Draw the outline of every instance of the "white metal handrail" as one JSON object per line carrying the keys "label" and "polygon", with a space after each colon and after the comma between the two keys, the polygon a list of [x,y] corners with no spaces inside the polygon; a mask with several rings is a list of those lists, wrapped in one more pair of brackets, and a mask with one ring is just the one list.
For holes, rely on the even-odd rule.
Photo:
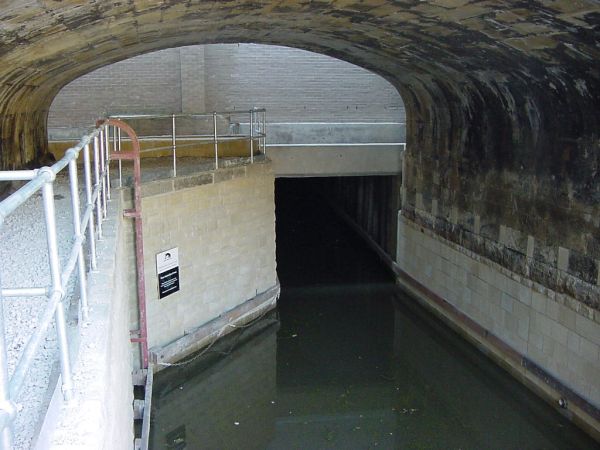
{"label": "white metal handrail", "polygon": [[[170,114],[114,114],[109,117],[122,120],[145,120],[166,119],[171,121],[170,135],[139,135],[140,140],[163,139],[171,139],[171,145],[155,147],[143,150],[142,153],[171,149],[172,153],[172,176],[177,177],[177,150],[194,144],[181,144],[178,140],[206,142],[214,144],[214,168],[219,169],[219,143],[226,141],[239,140],[249,140],[250,152],[250,162],[253,163],[255,155],[254,141],[258,140],[258,151],[266,155],[266,108],[253,108],[246,111],[223,111],[208,113]],[[178,119],[211,119],[212,134],[178,134]],[[236,133],[218,134],[218,117],[227,120],[229,130],[234,122],[231,117],[240,117],[249,121],[249,134]],[[121,138],[119,133],[113,133],[113,138],[118,149],[121,149]],[[121,170],[119,170],[119,185],[122,186]]]}
{"label": "white metal handrail", "polygon": [[[0,181],[27,181],[27,183],[0,203],[0,230],[8,216],[14,212],[37,192],[41,190],[46,228],[50,281],[50,286],[3,286],[0,275],[0,450],[12,448],[13,434],[12,425],[17,414],[15,400],[23,389],[26,375],[39,351],[44,338],[54,320],[58,338],[61,380],[61,388],[65,402],[71,401],[73,385],[71,370],[70,349],[65,314],[66,293],[76,267],[79,290],[79,313],[80,323],[89,321],[86,258],[89,263],[89,271],[97,270],[96,241],[102,238],[102,224],[107,216],[108,201],[110,197],[110,163],[113,157],[118,160],[119,180],[121,185],[122,172],[121,161],[114,153],[123,155],[121,129],[112,119],[101,121],[93,132],[85,136],[73,147],[66,151],[64,157],[51,166],[33,170],[0,171]],[[26,297],[44,296],[48,299],[45,308],[39,315],[37,324],[17,362],[13,374],[9,377],[3,306],[3,298],[8,297]],[[218,168],[218,143],[230,139],[250,139],[251,163],[254,159],[254,140],[259,138],[259,147],[264,152],[266,137],[266,111],[262,109],[253,109],[246,112],[252,125],[249,135],[237,134],[221,135],[217,134],[217,117],[241,112],[160,116],[170,118],[173,122],[172,144],[175,176],[176,172],[176,118],[181,117],[210,117],[213,123],[213,135],[196,135],[196,137],[215,144],[215,168]],[[61,265],[58,250],[58,241],[54,197],[54,184],[57,174],[68,167],[72,215],[72,244],[65,264]],[[79,197],[78,160],[81,154],[84,183],[84,207],[82,211]],[[120,115],[119,118],[155,118],[155,115]],[[111,139],[113,152],[111,157]]]}
{"label": "white metal handrail", "polygon": [[[28,371],[53,320],[55,320],[58,340],[63,399],[68,403],[72,397],[72,382],[69,344],[65,314],[65,294],[76,266],[77,267],[79,290],[79,314],[82,322],[88,321],[86,266],[84,251],[85,234],[87,233],[87,252],[91,271],[97,268],[96,239],[102,238],[102,221],[106,218],[107,202],[110,197],[109,166],[107,146],[108,131],[106,124],[102,124],[91,133],[83,137],[78,144],[66,151],[64,157],[50,167],[24,171],[0,171],[0,181],[28,181],[25,185],[0,203],[0,229],[7,217],[40,190],[42,194],[47,240],[47,248],[49,260],[50,286],[2,287],[0,278],[0,449],[12,449],[12,423],[16,415],[15,398],[20,394]],[[38,318],[37,326],[29,338],[12,375],[9,379],[3,307],[3,297],[46,296],[48,300],[45,308]],[[57,174],[68,167],[73,223],[73,242],[64,268],[59,258],[54,193],[54,183]],[[82,213],[80,204],[77,159],[82,152],[85,192],[85,207]],[[94,148],[91,156],[90,144]]]}

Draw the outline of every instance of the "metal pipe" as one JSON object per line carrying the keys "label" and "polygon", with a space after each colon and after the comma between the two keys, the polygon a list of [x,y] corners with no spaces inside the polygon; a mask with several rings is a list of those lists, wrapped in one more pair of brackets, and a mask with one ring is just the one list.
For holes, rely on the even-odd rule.
{"label": "metal pipe", "polygon": [[37,176],[31,180],[22,187],[1,202],[0,203],[0,225],[2,224],[5,218],[37,192],[48,178],[49,180],[52,176],[52,171],[46,171],[42,173],[39,170]]}
{"label": "metal pipe", "polygon": [[96,270],[97,266],[97,260],[95,242],[95,229],[93,209],[91,176],[90,157],[90,150],[89,144],[84,147],[84,172],[86,196],[86,210],[84,214],[84,228],[88,222],[85,219],[89,212],[89,223],[88,232],[89,236],[88,241],[90,256],[90,262],[91,270]]}
{"label": "metal pipe", "polygon": [[82,245],[84,237],[81,230],[81,223],[78,180],[76,160],[72,160],[69,164],[69,172],[71,195],[74,237],[77,242],[77,257],[79,284],[81,317],[84,322],[88,320],[87,284],[84,254]]}
{"label": "metal pipe", "polygon": [[[118,162],[119,180],[119,188],[122,188],[122,162],[119,158]],[[117,152],[121,152],[122,145],[121,134],[121,130],[122,129],[118,128],[118,143]]]}
{"label": "metal pipe", "polygon": [[173,177],[176,177],[177,172],[176,165],[176,117],[174,113],[172,116],[172,148],[173,170]]}
{"label": "metal pipe", "polygon": [[[112,134],[113,142],[113,150],[116,151],[117,149],[117,127],[115,126],[113,126],[113,136]],[[107,153],[110,154],[110,151]]]}
{"label": "metal pipe", "polygon": [[[98,138],[94,138],[94,190],[98,189],[100,185],[99,158],[99,147]],[[100,196],[96,197],[96,205],[97,233],[98,239],[102,239],[102,210]],[[100,132],[100,141],[102,140],[103,132]]]}
{"label": "metal pipe", "polygon": [[47,296],[49,292],[48,288],[44,287],[27,287],[23,288],[7,288],[1,289],[1,297],[30,297]]}
{"label": "metal pipe", "polygon": [[34,179],[37,174],[38,170],[36,169],[34,170],[26,170],[4,171],[0,171],[0,181],[22,181]]}
{"label": "metal pipe", "polygon": [[62,293],[55,291],[50,297],[45,309],[39,317],[37,321],[37,325],[30,337],[26,345],[10,380],[10,394],[12,398],[17,398],[25,381],[25,375],[33,360],[42,341],[48,330],[50,324],[53,319],[57,305],[60,302]]}
{"label": "metal pipe", "polygon": [[[7,419],[5,424],[0,430],[0,448],[9,450],[12,449],[12,420],[16,411],[10,399],[10,389],[8,369],[8,362],[6,346],[4,319],[3,306],[4,302],[3,300],[4,290],[0,290],[0,410],[6,413]],[[1,279],[0,284],[1,287]]]}
{"label": "metal pipe", "polygon": [[81,217],[81,233],[84,234],[88,231],[88,225],[90,221],[90,215],[91,217],[93,211],[93,207],[90,205],[86,205],[86,207],[82,216]]}
{"label": "metal pipe", "polygon": [[[105,174],[103,178],[105,187],[105,193],[107,201],[110,201],[111,197],[110,182],[110,168],[108,156],[110,152],[110,141],[109,139],[110,135],[108,132],[107,139],[106,148],[106,152],[104,156]],[[114,143],[114,134],[116,134],[116,130],[113,129],[113,145]],[[107,205],[105,205],[105,219],[106,217],[107,209]],[[107,129],[110,127],[106,127]],[[113,147],[114,150],[114,144]]]}
{"label": "metal pipe", "polygon": [[254,113],[251,109],[250,114],[250,124],[249,122],[250,130],[250,159],[251,163],[253,163],[254,155],[254,150],[253,146],[254,142],[253,143],[254,137]]}
{"label": "metal pipe", "polygon": [[111,127],[105,127],[101,136],[100,144],[99,163],[99,183],[101,187],[101,198],[100,196],[102,215],[102,219],[106,219],[107,200],[106,195],[105,172],[105,151],[109,151],[106,147],[108,140],[108,134]]}
{"label": "metal pipe", "polygon": [[[110,119],[127,119],[160,118],[171,118],[173,114],[118,114],[109,116]],[[195,114],[188,114],[183,113],[179,114],[174,114],[178,118],[182,117],[186,117],[207,118],[211,116],[211,113]],[[219,115],[240,115],[244,113],[248,113],[250,110],[232,110],[228,111],[220,111],[216,113]],[[266,108],[258,108],[254,111],[264,111]]]}
{"label": "metal pipe", "polygon": [[136,261],[137,287],[139,314],[139,337],[131,340],[131,342],[139,342],[141,346],[142,367],[147,369],[149,357],[147,337],[147,324],[146,311],[145,288],[145,275],[144,266],[142,213],[141,184],[140,147],[138,138],[132,128],[123,122],[110,118],[109,123],[115,124],[124,130],[130,136],[132,147],[132,151],[120,154],[111,153],[110,158],[120,159],[124,157],[133,161],[133,178],[134,200],[134,209],[128,211],[127,216],[134,218],[135,226],[135,241]]}
{"label": "metal pipe", "polygon": [[218,147],[217,126],[217,113],[213,111],[213,139],[214,143],[215,159],[215,170],[218,169]]}
{"label": "metal pipe", "polygon": [[62,286],[58,249],[56,223],[54,197],[53,180],[45,183],[42,188],[42,194],[46,225],[46,230],[48,249],[49,265],[53,292],[58,294],[59,296],[55,311],[55,316],[57,336],[59,348],[61,371],[63,397],[66,402],[70,401],[72,394],[71,370],[64,307],[62,300],[64,293]]}
{"label": "metal pipe", "polygon": [[266,134],[267,136],[266,127],[266,110],[263,110],[263,136],[264,134],[263,141],[263,155],[267,156],[266,155]]}
{"label": "metal pipe", "polygon": [[75,238],[68,258],[63,270],[61,274],[61,279],[63,284],[62,288],[66,293],[68,282],[77,263],[79,254],[78,249],[82,244],[84,240],[83,236],[78,236],[80,237]]}

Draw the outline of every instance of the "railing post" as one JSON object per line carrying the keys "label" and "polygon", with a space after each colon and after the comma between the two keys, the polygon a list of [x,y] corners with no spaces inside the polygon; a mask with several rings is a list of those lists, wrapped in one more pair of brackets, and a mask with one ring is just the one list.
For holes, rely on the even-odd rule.
{"label": "railing post", "polygon": [[[103,180],[105,180],[105,184],[104,187],[107,201],[111,199],[110,180],[110,168],[108,156],[110,153],[110,132],[107,132],[106,145],[106,150],[103,157],[105,170]],[[114,136],[116,133],[116,129],[113,129],[113,145],[114,143]],[[107,207],[105,204],[105,219],[107,212]]]}
{"label": "railing post", "polygon": [[61,297],[56,306],[55,317],[60,359],[63,397],[65,401],[71,400],[72,390],[71,371],[67,335],[65,314],[63,301],[64,297],[64,293],[62,287],[60,265],[57,240],[53,185],[54,175],[52,172],[52,179],[44,183],[42,187],[42,194],[46,226],[48,253],[52,287],[51,297],[58,294]]}
{"label": "railing post", "polygon": [[[119,188],[122,188],[122,162],[119,158],[118,162],[119,180]],[[117,127],[118,133],[118,141],[117,152],[121,152],[121,147],[122,143],[121,136],[121,129]]]}
{"label": "railing post", "polygon": [[250,162],[253,163],[254,151],[254,111],[250,109],[250,120],[249,124],[250,128]]}
{"label": "railing post", "polygon": [[[94,206],[92,199],[92,183],[91,178],[90,155],[90,151],[89,144],[86,144],[83,151],[84,157],[84,174],[86,197],[86,209],[89,208],[90,212],[88,230],[88,240],[90,255],[90,264],[91,270],[95,271],[97,267],[96,249],[95,242]],[[98,138],[94,138],[95,141]]]}
{"label": "railing post", "polygon": [[[69,172],[71,196],[73,221],[73,226],[75,239],[79,239],[82,238],[81,229],[81,219],[77,170],[77,164],[75,158],[69,162]],[[79,244],[77,263],[78,265],[79,287],[80,294],[81,318],[84,322],[88,320],[87,282],[86,277],[85,262],[83,250],[83,244]]]}
{"label": "railing post", "polygon": [[[107,133],[106,140],[106,151],[104,154],[104,178],[105,182],[106,200],[110,202],[110,165],[108,160],[108,156],[110,153],[110,133]],[[115,136],[114,136],[117,132],[117,130],[113,130],[113,148],[115,148]],[[105,206],[104,217],[106,218],[107,211],[109,206]]]}
{"label": "railing post", "polygon": [[262,118],[263,122],[262,130],[263,134],[263,155],[266,155],[266,110],[263,110]]}
{"label": "railing post", "polygon": [[214,142],[215,162],[215,170],[219,168],[218,161],[218,146],[217,125],[217,113],[213,111],[213,138]]}
{"label": "railing post", "polygon": [[176,117],[174,113],[172,116],[172,148],[173,170],[173,177],[176,177],[177,170],[176,165]]}
{"label": "railing post", "polygon": [[9,383],[8,364],[4,320],[3,306],[4,302],[2,297],[1,286],[1,278],[0,280],[0,413],[3,413],[0,417],[4,420],[4,425],[0,431],[0,448],[8,450],[12,449],[12,422],[16,412],[13,404],[10,398]]}
{"label": "railing post", "polygon": [[102,239],[102,213],[101,198],[101,193],[99,189],[100,183],[99,158],[99,140],[102,141],[103,137],[103,130],[100,133],[100,140],[97,136],[94,139],[94,193],[96,196],[96,201],[97,229],[98,239]]}
{"label": "railing post", "polygon": [[98,181],[100,186],[100,190],[99,194],[101,201],[102,219],[106,218],[107,201],[106,194],[105,171],[105,154],[108,150],[107,146],[109,141],[108,136],[111,129],[107,126],[104,130],[100,143],[99,166],[99,175],[100,177]]}

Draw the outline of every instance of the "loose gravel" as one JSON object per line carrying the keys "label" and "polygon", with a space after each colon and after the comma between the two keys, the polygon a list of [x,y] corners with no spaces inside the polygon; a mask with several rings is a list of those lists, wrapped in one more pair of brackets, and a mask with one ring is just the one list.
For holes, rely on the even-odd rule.
{"label": "loose gravel", "polygon": [[[49,265],[41,192],[38,192],[6,219],[0,230],[0,274],[3,287],[37,287],[50,285]],[[15,399],[18,413],[13,426],[15,449],[29,449],[33,442],[33,438],[42,419],[57,380],[58,370],[58,349],[55,328],[53,324],[49,329],[40,350],[28,372],[22,393]],[[46,307],[46,297],[30,297],[28,298],[4,298],[3,303],[5,331],[9,376],[11,376],[30,336],[38,325],[38,317]],[[62,265],[64,265],[71,247],[72,221],[68,180],[65,174],[60,174],[54,184],[59,250]],[[69,321],[71,326],[75,326],[76,317]],[[73,291],[72,282],[69,291]]]}

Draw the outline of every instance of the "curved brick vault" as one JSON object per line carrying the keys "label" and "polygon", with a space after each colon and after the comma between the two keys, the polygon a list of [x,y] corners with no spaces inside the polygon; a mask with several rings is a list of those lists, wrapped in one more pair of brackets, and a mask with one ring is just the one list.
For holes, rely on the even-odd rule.
{"label": "curved brick vault", "polygon": [[[292,46],[327,54],[372,70],[392,82],[401,92],[407,111],[406,201],[403,214],[429,225],[458,243],[465,238],[463,234],[479,215],[481,234],[496,237],[500,224],[536,237],[536,247],[545,263],[556,266],[556,244],[572,250],[569,270],[581,281],[596,285],[600,255],[599,209],[600,194],[600,2],[596,0],[412,0],[264,1],[130,0],[92,1],[12,0],[0,8],[0,87],[1,167],[17,167],[42,155],[46,148],[46,117],[53,97],[66,83],[100,66],[146,52],[176,46],[203,43],[251,42]],[[519,259],[496,254],[482,242],[471,243],[503,264],[525,272]],[[543,267],[529,275],[546,283],[556,282]],[[594,295],[580,295],[579,287],[565,284],[564,289],[592,304]],[[431,211],[431,215],[419,215],[419,211]]]}

